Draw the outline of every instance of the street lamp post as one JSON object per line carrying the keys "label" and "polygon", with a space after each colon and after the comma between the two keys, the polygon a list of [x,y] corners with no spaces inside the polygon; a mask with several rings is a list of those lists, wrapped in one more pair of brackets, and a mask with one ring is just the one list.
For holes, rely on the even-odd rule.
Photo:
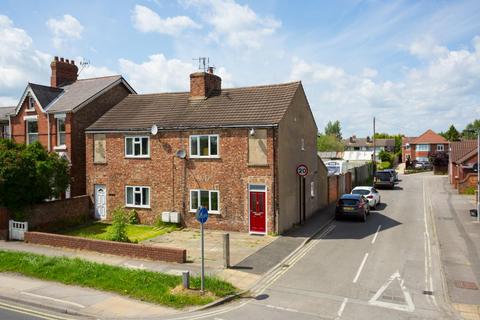
{"label": "street lamp post", "polygon": [[467,130],[468,132],[472,132],[477,134],[477,198],[476,200],[477,204],[476,208],[477,212],[476,218],[477,216],[477,222],[480,223],[480,128],[475,131],[476,130]]}

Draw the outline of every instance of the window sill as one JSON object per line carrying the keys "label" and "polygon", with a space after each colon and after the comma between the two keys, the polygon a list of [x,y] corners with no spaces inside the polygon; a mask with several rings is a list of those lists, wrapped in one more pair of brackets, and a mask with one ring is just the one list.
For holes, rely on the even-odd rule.
{"label": "window sill", "polygon": [[125,156],[125,159],[150,159],[150,156]]}
{"label": "window sill", "polygon": [[144,209],[151,209],[151,207],[149,206],[141,206],[129,205],[125,205],[125,208]]}
{"label": "window sill", "polygon": [[108,163],[106,162],[95,162],[94,160],[93,164],[96,165],[105,165]]}
{"label": "window sill", "polygon": [[[208,211],[208,214],[211,215],[216,215],[220,216],[221,214],[221,212],[219,211]],[[197,210],[189,210],[190,213],[195,214],[196,214]]]}
{"label": "window sill", "polygon": [[219,156],[191,156],[188,158],[193,159],[221,159],[221,157]]}
{"label": "window sill", "polygon": [[247,166],[250,167],[269,167],[269,164],[262,164],[248,163]]}
{"label": "window sill", "polygon": [[66,151],[67,149],[66,145],[57,145],[59,146],[54,146],[54,150],[57,151]]}

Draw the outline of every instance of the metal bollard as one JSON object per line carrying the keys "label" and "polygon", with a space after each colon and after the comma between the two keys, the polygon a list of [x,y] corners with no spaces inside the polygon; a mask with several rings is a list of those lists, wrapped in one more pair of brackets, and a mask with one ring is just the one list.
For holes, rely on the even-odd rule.
{"label": "metal bollard", "polygon": [[186,289],[190,289],[190,278],[189,271],[186,271],[182,272],[182,280],[183,288]]}
{"label": "metal bollard", "polygon": [[228,233],[223,235],[223,249],[224,267],[226,269],[230,267],[230,246],[229,239],[229,235]]}

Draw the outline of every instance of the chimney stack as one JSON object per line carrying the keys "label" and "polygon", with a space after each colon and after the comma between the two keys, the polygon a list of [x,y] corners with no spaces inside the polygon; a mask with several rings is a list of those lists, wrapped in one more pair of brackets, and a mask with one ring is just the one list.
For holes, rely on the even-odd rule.
{"label": "chimney stack", "polygon": [[205,99],[212,96],[220,94],[221,90],[221,78],[213,73],[213,67],[208,67],[208,72],[197,72],[190,74],[190,98],[195,99]]}
{"label": "chimney stack", "polygon": [[78,68],[75,64],[74,60],[69,61],[69,59],[64,59],[62,56],[59,60],[59,56],[55,56],[53,61],[51,63],[51,87],[60,87],[74,82],[77,80],[78,72]]}

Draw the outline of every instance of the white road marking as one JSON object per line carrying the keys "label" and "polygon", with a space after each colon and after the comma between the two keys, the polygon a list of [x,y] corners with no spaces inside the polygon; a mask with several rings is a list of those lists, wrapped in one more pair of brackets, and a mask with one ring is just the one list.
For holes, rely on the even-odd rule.
{"label": "white road marking", "polygon": [[357,271],[355,278],[353,279],[353,283],[355,283],[357,282],[363,268],[365,264],[369,254],[367,253],[366,253]]}
{"label": "white road marking", "polygon": [[269,305],[265,305],[266,307],[279,310],[284,311],[293,312],[295,313],[299,313],[299,311],[295,309],[288,308],[277,306]]}
{"label": "white road marking", "polygon": [[0,301],[0,308],[7,310],[13,311],[19,313],[38,317],[47,320],[72,320],[71,318],[67,318],[54,315],[52,315],[42,312],[25,308],[19,306],[6,304],[7,303],[1,303]]}
{"label": "white road marking", "polygon": [[61,303],[66,304],[72,305],[80,308],[84,308],[86,307],[82,305],[77,303],[59,299],[51,297],[40,295],[35,294],[27,292],[21,292],[19,293],[25,295],[29,296],[46,300],[48,300]]}
{"label": "white road marking", "polygon": [[341,317],[343,313],[345,308],[348,301],[348,298],[344,298],[344,299],[337,313],[337,317],[336,320],[341,318],[339,317]]}
{"label": "white road marking", "polygon": [[[392,274],[385,284],[381,286],[374,296],[369,300],[369,304],[395,310],[402,311],[413,312],[415,309],[415,305],[414,305],[410,294],[404,285],[404,280],[400,276],[399,272],[397,271],[393,274]],[[381,301],[378,300],[387,288],[395,279],[398,279],[403,294],[406,302],[406,305],[399,304]]]}
{"label": "white road marking", "polygon": [[374,244],[377,238],[379,232],[381,228],[381,225],[379,225],[373,239],[372,238],[371,244]]}
{"label": "white road marking", "polygon": [[[427,199],[426,195],[425,186],[425,178],[422,179],[423,197],[424,221],[424,225],[425,229],[424,233],[425,243],[424,247],[425,265],[425,291],[429,291],[433,292],[432,265],[431,243],[430,236],[428,229]],[[432,304],[438,307],[435,296],[431,295],[425,295],[427,300]],[[429,200],[430,204],[430,210],[432,210],[431,200]]]}

